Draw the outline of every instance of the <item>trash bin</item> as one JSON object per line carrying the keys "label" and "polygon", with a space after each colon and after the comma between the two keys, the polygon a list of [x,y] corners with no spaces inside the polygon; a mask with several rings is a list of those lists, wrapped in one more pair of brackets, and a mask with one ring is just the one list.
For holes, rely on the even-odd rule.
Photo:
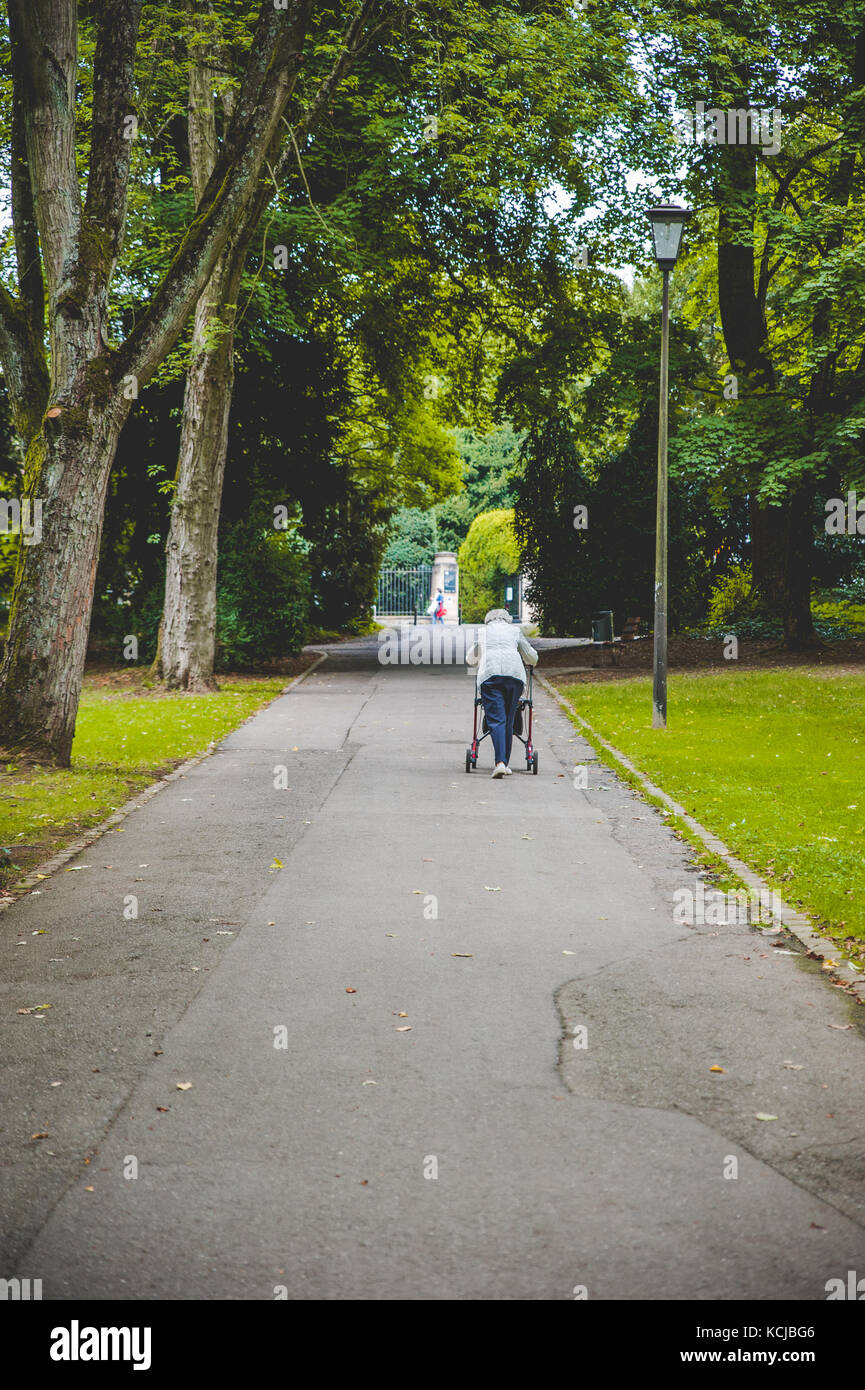
{"label": "trash bin", "polygon": [[592,613],[592,639],[594,643],[613,642],[613,612],[609,610],[602,610]]}

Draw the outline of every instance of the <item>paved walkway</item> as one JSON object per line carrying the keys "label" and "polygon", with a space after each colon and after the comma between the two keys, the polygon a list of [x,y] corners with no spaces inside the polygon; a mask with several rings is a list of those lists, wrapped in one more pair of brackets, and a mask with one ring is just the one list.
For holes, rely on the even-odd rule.
{"label": "paved walkway", "polygon": [[[825,1299],[825,1281],[865,1267],[864,1046],[850,1003],[809,964],[775,949],[749,928],[676,927],[672,918],[673,891],[696,883],[684,851],[660,819],[597,763],[554,703],[538,691],[536,740],[541,774],[496,781],[463,771],[473,688],[463,669],[378,666],[362,643],[282,697],[76,861],[0,918],[5,1076],[0,1158],[1,1275],[43,1278],[45,1298],[271,1299],[283,1287],[290,1299],[570,1299],[584,1285],[590,1299]],[[588,763],[588,791],[574,789],[573,763]],[[123,918],[130,894],[139,898],[138,920]],[[42,1021],[16,1009],[51,1003]],[[286,765],[288,790],[273,786],[277,766]],[[572,1046],[584,1026],[589,1047]]]}

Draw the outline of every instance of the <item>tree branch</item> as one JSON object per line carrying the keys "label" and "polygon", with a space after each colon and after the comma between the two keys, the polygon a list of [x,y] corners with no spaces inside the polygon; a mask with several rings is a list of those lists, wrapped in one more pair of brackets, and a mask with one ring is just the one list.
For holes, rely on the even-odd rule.
{"label": "tree branch", "polygon": [[121,249],[125,227],[128,184],[134,131],[124,123],[127,117],[134,116],[133,99],[136,52],[142,0],[101,0],[94,66],[94,90],[90,150],[90,168],[85,206],[85,217],[94,223],[104,235],[104,265],[99,267],[103,290],[107,287]]}
{"label": "tree branch", "polygon": [[219,257],[243,219],[244,212],[255,191],[263,163],[296,82],[312,5],[311,0],[294,0],[287,10],[275,10],[272,0],[263,0],[261,13],[231,123],[222,151],[205,188],[195,217],[146,313],[114,358],[112,374],[115,383],[133,373],[143,385],[176,340]]}
{"label": "tree branch", "polygon": [[41,340],[44,333],[45,313],[45,294],[33,194],[27,160],[23,98],[17,65],[13,65],[13,97],[11,129],[11,200],[19,302],[30,326],[36,337]]}
{"label": "tree branch", "polygon": [[13,84],[22,97],[24,135],[51,317],[75,263],[80,230],[81,208],[75,156],[75,87],[77,52],[77,17],[75,0],[8,0]]}

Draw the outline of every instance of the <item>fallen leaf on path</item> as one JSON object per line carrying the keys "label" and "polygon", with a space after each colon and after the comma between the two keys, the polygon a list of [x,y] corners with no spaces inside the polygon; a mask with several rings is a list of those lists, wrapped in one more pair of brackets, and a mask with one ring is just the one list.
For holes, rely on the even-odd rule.
{"label": "fallen leaf on path", "polygon": [[57,1081],[50,1083],[51,1088],[55,1088],[62,1085],[64,1083],[61,1081]]}
{"label": "fallen leaf on path", "polygon": [[755,1112],[754,1117],[755,1118],[761,1121],[771,1121],[779,1119],[777,1115],[761,1112]]}
{"label": "fallen leaf on path", "polygon": [[412,1030],[411,1026],[407,1025],[403,1025],[396,1028],[396,1031],[403,1032],[410,1031]]}
{"label": "fallen leaf on path", "polygon": [[484,885],[485,891],[496,892],[501,891],[501,886],[494,886]]}
{"label": "fallen leaf on path", "polygon": [[90,868],[92,866],[86,865],[82,865],[76,866],[67,867],[65,871],[70,872],[80,871],[81,870]]}
{"label": "fallen leaf on path", "polygon": [[562,954],[572,956],[576,954],[576,952],[567,949],[563,949]]}
{"label": "fallen leaf on path", "polygon": [[270,921],[266,924],[269,925],[274,925],[276,924],[275,921]]}
{"label": "fallen leaf on path", "polygon": [[720,1073],[724,1073],[725,1069],[717,1065],[713,1065],[708,1069],[712,1072]]}
{"label": "fallen leaf on path", "polygon": [[92,1186],[88,1186],[83,1189],[87,1192],[94,1192],[95,1188]]}
{"label": "fallen leaf on path", "polygon": [[812,1222],[810,1225],[809,1229],[825,1230],[825,1228],[821,1226],[816,1223]]}
{"label": "fallen leaf on path", "polygon": [[404,1018],[408,1016],[407,1012],[405,1011],[400,1011],[397,1016],[401,1018]]}
{"label": "fallen leaf on path", "polygon": [[192,1088],[192,1083],[187,1081],[182,1083],[176,1083],[176,1089],[182,1091],[186,1091]]}
{"label": "fallen leaf on path", "polygon": [[38,1132],[31,1134],[30,1139],[33,1140],[39,1140],[48,1137],[48,1131]]}
{"label": "fallen leaf on path", "polygon": [[473,958],[472,953],[459,953],[455,952],[450,954],[456,958]]}
{"label": "fallen leaf on path", "polygon": [[282,868],[283,864],[281,860],[275,857],[270,867],[271,869],[276,868]]}
{"label": "fallen leaf on path", "polygon": [[376,1080],[368,1079],[362,1082],[362,1085],[375,1085],[377,1084]]}
{"label": "fallen leaf on path", "polygon": [[346,987],[345,990],[346,993],[353,994],[357,992],[356,988],[352,987]]}
{"label": "fallen leaf on path", "polygon": [[855,1025],[849,1023],[845,1025],[838,1025],[832,1024],[826,1025],[831,1029],[842,1031],[852,1029]]}
{"label": "fallen leaf on path", "polygon": [[368,1185],[368,1181],[369,1180],[365,1179],[364,1180],[360,1180],[360,1184],[358,1185],[362,1185],[364,1186]]}
{"label": "fallen leaf on path", "polygon": [[798,1070],[802,1070],[805,1064],[796,1064],[791,1061],[785,1060],[782,1065],[787,1069]]}
{"label": "fallen leaf on path", "polygon": [[156,1106],[156,1110],[161,1113],[168,1113],[170,1107],[160,1106]]}

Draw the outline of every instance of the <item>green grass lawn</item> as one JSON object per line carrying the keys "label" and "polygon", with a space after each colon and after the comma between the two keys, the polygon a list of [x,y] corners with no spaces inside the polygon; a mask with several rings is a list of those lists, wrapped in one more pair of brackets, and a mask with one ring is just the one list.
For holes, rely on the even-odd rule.
{"label": "green grass lawn", "polygon": [[822,919],[838,938],[865,935],[865,674],[833,674],[830,668],[673,675],[669,681],[668,730],[651,729],[651,680],[647,678],[561,687],[581,716],[699,821],[722,839],[733,853],[763,875],[787,901]]}
{"label": "green grass lawn", "polygon": [[143,787],[225,735],[285,687],[287,677],[220,677],[221,691],[197,696],[146,690],[139,675],[117,686],[111,675],[86,677],[80,706],[70,768],[63,770],[5,765],[0,772],[0,849],[6,850],[0,870],[0,883],[9,883],[110,814]]}

